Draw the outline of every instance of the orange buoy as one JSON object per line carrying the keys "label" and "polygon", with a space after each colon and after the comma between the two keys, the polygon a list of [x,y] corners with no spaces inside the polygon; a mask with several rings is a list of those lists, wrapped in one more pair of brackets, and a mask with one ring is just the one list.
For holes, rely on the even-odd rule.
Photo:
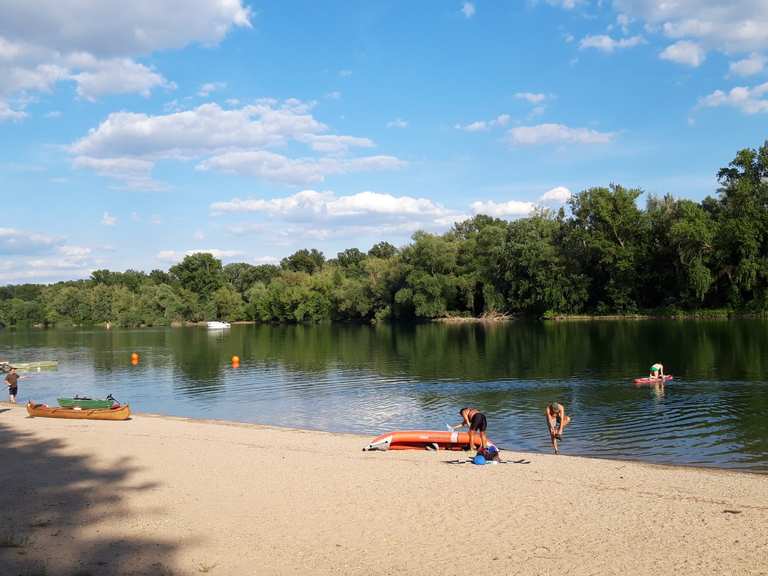
{"label": "orange buoy", "polygon": [[130,357],[132,365],[133,364],[137,364],[139,361],[139,354],[135,352],[133,352]]}
{"label": "orange buoy", "polygon": [[231,361],[233,364],[238,363],[240,363],[240,359],[239,356],[235,355],[233,357],[232,355]]}

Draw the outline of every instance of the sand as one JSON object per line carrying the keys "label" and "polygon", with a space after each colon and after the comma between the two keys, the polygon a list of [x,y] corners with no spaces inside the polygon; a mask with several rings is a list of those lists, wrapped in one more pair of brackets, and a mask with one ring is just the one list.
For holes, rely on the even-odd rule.
{"label": "sand", "polygon": [[478,466],[450,462],[467,458],[462,452],[361,452],[369,437],[273,428],[261,426],[138,415],[126,422],[73,421],[27,417],[23,407],[0,406],[0,575],[212,574],[217,575],[327,574],[376,575],[517,575],[768,574],[768,476],[754,474],[503,451],[506,461],[525,459],[531,463]]}

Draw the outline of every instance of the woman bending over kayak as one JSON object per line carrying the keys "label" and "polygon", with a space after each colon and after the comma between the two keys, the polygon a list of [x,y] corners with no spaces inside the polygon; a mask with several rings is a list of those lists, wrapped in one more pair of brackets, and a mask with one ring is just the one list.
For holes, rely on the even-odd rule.
{"label": "woman bending over kayak", "polygon": [[474,408],[464,407],[459,412],[463,422],[451,427],[455,430],[464,426],[469,426],[469,449],[471,452],[474,448],[474,444],[475,432],[479,435],[480,444],[479,445],[479,450],[484,450],[488,447],[486,434],[487,422],[486,416]]}
{"label": "woman bending over kayak", "polygon": [[551,441],[555,454],[559,454],[558,444],[558,440],[562,440],[562,434],[565,427],[570,423],[571,418],[565,414],[564,406],[557,402],[553,402],[546,407],[545,412],[549,432]]}

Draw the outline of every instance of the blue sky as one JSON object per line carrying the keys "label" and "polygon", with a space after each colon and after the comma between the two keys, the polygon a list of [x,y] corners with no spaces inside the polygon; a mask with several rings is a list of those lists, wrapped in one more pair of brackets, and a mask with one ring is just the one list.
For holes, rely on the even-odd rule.
{"label": "blue sky", "polygon": [[0,227],[1,283],[42,282],[87,277],[94,268],[163,270],[193,251],[210,251],[227,262],[272,263],[302,247],[316,247],[331,257],[348,246],[365,250],[381,239],[402,246],[416,229],[443,232],[454,222],[480,212],[512,220],[540,205],[556,208],[583,188],[618,183],[654,193],[699,199],[716,192],[715,173],[742,148],[759,146],[768,135],[768,1],[762,0],[554,0],[374,2],[321,2],[229,0],[104,0],[91,6],[76,0],[41,0],[34,3],[0,0],[0,193],[6,213]]}

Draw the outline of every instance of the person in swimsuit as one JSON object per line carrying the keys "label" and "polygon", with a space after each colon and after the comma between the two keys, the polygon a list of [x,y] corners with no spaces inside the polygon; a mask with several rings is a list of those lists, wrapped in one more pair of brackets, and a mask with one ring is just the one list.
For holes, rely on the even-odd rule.
{"label": "person in swimsuit", "polygon": [[655,379],[659,379],[664,380],[664,368],[662,364],[657,362],[651,366],[649,378]]}
{"label": "person in swimsuit", "polygon": [[479,435],[480,444],[479,445],[479,450],[486,450],[488,445],[486,436],[487,422],[486,416],[474,408],[465,407],[458,412],[462,418],[462,422],[452,427],[454,429],[460,428],[464,426],[469,426],[469,451],[473,450],[475,442],[475,432]]}
{"label": "person in swimsuit", "polygon": [[565,414],[565,410],[563,405],[557,402],[552,402],[546,407],[545,412],[549,432],[551,441],[555,454],[559,454],[558,444],[558,440],[562,440],[562,434],[565,427],[570,423],[571,418]]}
{"label": "person in swimsuit", "polygon": [[9,389],[9,401],[12,403],[16,403],[16,396],[18,392],[18,388],[17,384],[20,377],[16,372],[16,368],[11,368],[9,372],[5,377],[5,381]]}

